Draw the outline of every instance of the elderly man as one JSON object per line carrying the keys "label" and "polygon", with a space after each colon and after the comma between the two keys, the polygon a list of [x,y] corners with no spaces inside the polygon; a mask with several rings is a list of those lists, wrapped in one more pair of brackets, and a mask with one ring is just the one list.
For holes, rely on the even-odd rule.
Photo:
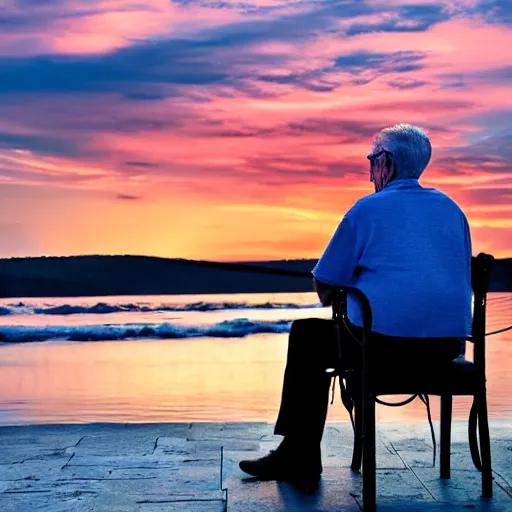
{"label": "elderly man", "polygon": [[[315,288],[323,305],[331,305],[333,290],[348,285],[361,289],[369,299],[373,314],[373,328],[378,364],[406,361],[413,357],[433,365],[456,358],[460,349],[458,339],[471,333],[471,243],[469,227],[465,215],[456,203],[446,195],[432,188],[424,188],[417,182],[432,156],[430,141],[421,128],[400,124],[381,131],[374,140],[372,153],[368,157],[370,164],[370,181],[374,183],[375,193],[362,198],[346,213],[313,272]],[[338,365],[337,338],[332,320],[306,319],[293,322],[290,334],[281,405],[274,433],[285,436],[279,447],[261,459],[240,461],[240,468],[247,473],[265,479],[284,479],[307,489],[315,488],[322,471],[320,446],[328,405],[328,394],[331,376],[325,369]],[[361,337],[362,325],[362,311],[356,297],[349,294],[347,303],[348,323],[341,335],[344,341],[344,355],[360,362],[361,350],[350,334]]]}

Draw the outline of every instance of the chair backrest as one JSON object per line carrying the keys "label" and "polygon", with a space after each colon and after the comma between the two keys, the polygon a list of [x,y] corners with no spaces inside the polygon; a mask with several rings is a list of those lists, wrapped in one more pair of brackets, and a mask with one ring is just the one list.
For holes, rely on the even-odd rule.
{"label": "chair backrest", "polygon": [[[486,301],[490,281],[492,284],[491,291],[512,291],[512,283],[507,283],[510,278],[510,271],[512,267],[512,260],[496,260],[500,262],[498,275],[491,275],[491,269],[495,260],[493,256],[485,253],[481,253],[472,258],[471,273],[472,286],[474,297],[473,319],[472,326],[472,335],[468,340],[474,342],[474,360],[479,374],[483,377],[485,376],[485,339],[486,317]],[[368,299],[362,291],[353,287],[344,287],[334,296],[333,305],[333,319],[340,323],[342,315],[346,315],[347,292],[350,291],[357,295],[362,305],[363,321],[363,354],[368,346],[366,341],[370,339],[372,324],[372,310]]]}
{"label": "chair backrest", "polygon": [[[512,259],[508,260],[496,260],[500,263],[498,275],[491,273],[491,269],[495,261],[494,256],[484,253],[479,253],[478,256],[472,258],[471,272],[472,288],[474,296],[474,302],[472,332],[471,341],[481,342],[485,337],[485,320],[487,291],[512,291],[512,280],[510,274],[512,270]],[[340,290],[335,294],[332,306],[334,319],[340,319],[340,315],[346,312],[346,306],[347,292],[350,291],[357,295],[362,305],[363,321],[363,329],[364,333],[369,334],[372,328],[373,318],[371,307],[368,299],[364,293],[357,288],[347,286]],[[488,286],[491,281],[491,287]]]}
{"label": "chair backrest", "polygon": [[486,305],[490,271],[494,257],[488,254],[481,253],[477,256],[472,258],[471,275],[474,299],[472,329],[471,337],[467,340],[474,342],[474,356],[473,358],[478,378],[485,380],[485,341],[486,319]]}
{"label": "chair backrest", "polygon": [[477,256],[472,258],[471,272],[472,286],[474,297],[473,322],[472,327],[472,341],[481,342],[485,336],[485,327],[486,299],[488,290],[489,276],[494,257],[488,254],[481,253]]}

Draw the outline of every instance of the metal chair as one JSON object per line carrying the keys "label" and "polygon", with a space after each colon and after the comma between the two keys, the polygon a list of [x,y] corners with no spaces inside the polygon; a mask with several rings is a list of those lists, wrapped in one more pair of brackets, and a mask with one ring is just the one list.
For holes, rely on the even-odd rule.
{"label": "metal chair", "polygon": [[[378,395],[440,395],[441,404],[440,478],[450,478],[450,458],[452,399],[453,395],[469,395],[474,397],[469,419],[469,443],[473,462],[482,475],[482,497],[492,497],[492,481],[491,458],[486,391],[485,351],[486,300],[489,270],[494,258],[481,252],[472,262],[472,285],[474,296],[472,335],[466,341],[474,342],[474,362],[462,364],[450,363],[443,372],[433,375],[426,372],[411,371],[384,373],[374,364],[372,345],[372,311],[367,297],[357,288],[345,287],[338,292],[333,303],[334,320],[338,325],[346,316],[346,300],[348,291],[355,293],[360,299],[363,308],[362,353],[362,370],[340,367],[338,373],[342,390],[342,399],[346,405],[347,393],[353,404],[354,445],[351,469],[358,472],[363,465],[362,482],[363,507],[366,512],[376,510],[375,405]],[[343,340],[338,337],[341,353]]]}

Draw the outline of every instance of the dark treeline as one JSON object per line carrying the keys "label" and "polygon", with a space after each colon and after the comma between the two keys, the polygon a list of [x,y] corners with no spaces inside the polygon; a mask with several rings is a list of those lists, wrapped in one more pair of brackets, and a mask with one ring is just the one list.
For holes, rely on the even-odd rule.
{"label": "dark treeline", "polygon": [[[227,264],[180,259],[171,259],[154,257],[122,255],[120,256],[83,256],[22,258],[0,259],[0,297],[47,297],[164,294],[253,293],[262,292],[299,292],[312,290],[312,281],[310,277],[301,277],[261,273],[249,270],[241,263],[239,267],[232,264]],[[245,264],[287,270],[309,272],[314,266],[316,260],[291,260],[283,261],[249,262]]]}
{"label": "dark treeline", "polygon": [[[81,256],[20,258],[0,259],[0,297],[50,297],[161,294],[257,293],[262,292],[297,292],[312,291],[312,279],[308,275],[317,260],[284,260],[230,264],[213,262],[140,256],[121,255],[117,256]],[[490,279],[490,291],[512,291],[512,259],[495,260]],[[304,277],[292,273],[305,273]],[[280,271],[284,271],[286,275],[281,275]]]}

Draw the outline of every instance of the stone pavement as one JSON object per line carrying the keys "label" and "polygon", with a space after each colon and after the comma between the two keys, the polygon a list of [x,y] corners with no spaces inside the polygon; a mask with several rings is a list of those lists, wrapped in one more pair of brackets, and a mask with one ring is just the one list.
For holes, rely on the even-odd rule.
{"label": "stone pavement", "polygon": [[[103,424],[0,427],[0,512],[68,511],[143,512],[166,512],[339,511],[359,511],[361,501],[361,476],[350,471],[352,436],[350,423],[327,424],[323,442],[324,471],[318,492],[313,496],[304,495],[285,483],[256,481],[239,471],[238,462],[241,458],[253,458],[265,453],[279,443],[280,438],[272,435],[272,425],[261,423],[193,423],[189,424]],[[455,510],[512,511],[512,424],[494,419],[491,426],[495,497],[491,500],[480,499],[480,475],[472,465],[467,443],[466,422],[455,422],[453,428],[452,461],[452,480],[438,480],[439,467],[432,467],[432,450],[428,424],[378,424],[378,510]],[[221,478],[221,447],[222,452],[222,483]]]}

